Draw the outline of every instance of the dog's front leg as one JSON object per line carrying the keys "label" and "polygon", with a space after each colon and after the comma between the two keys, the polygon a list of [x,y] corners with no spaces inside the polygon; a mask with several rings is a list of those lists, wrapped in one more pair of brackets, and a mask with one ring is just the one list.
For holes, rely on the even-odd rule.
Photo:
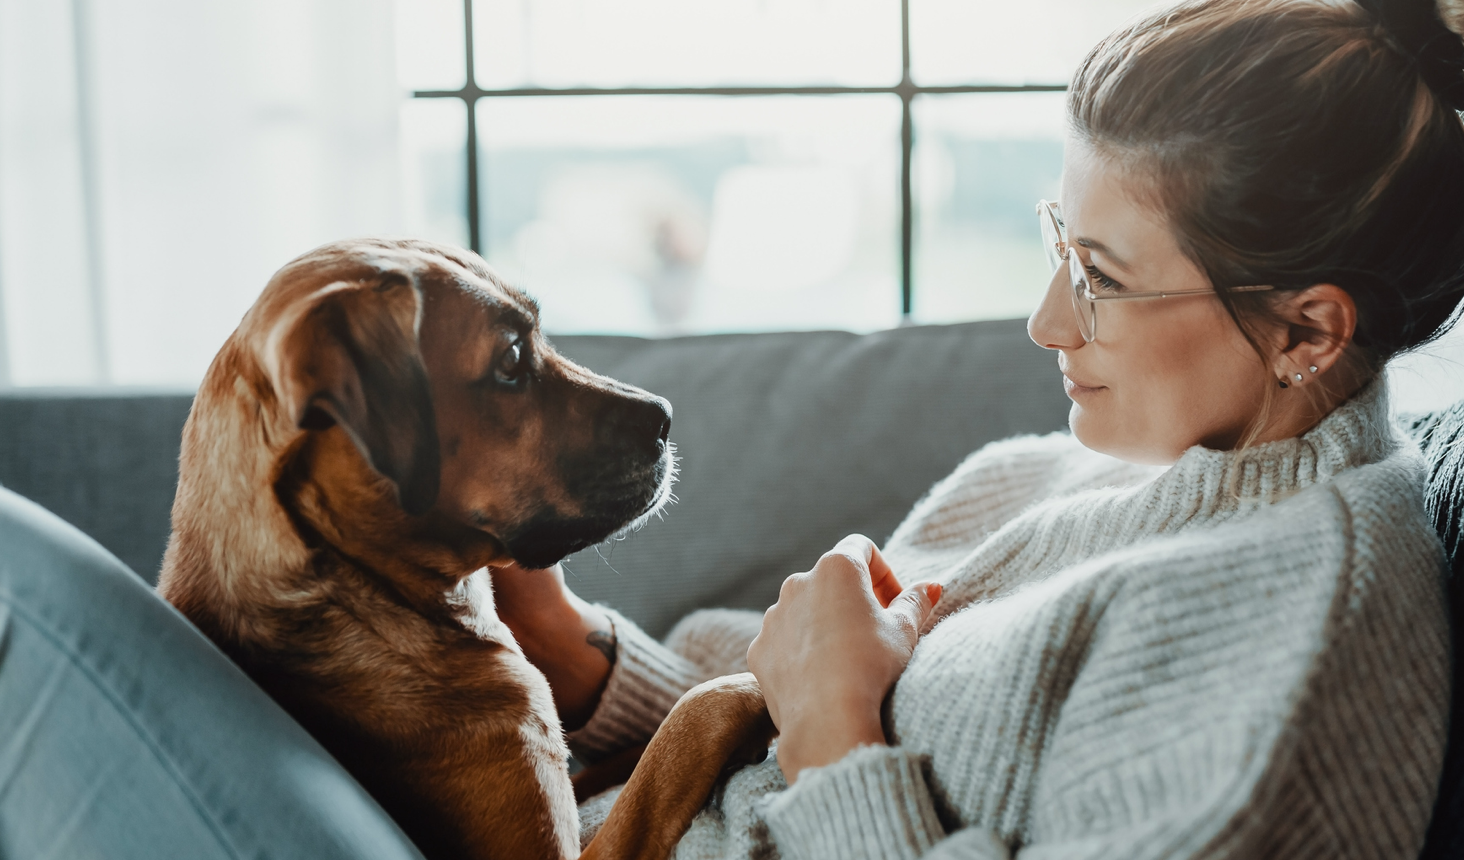
{"label": "dog's front leg", "polygon": [[605,822],[581,856],[581,860],[666,860],[720,779],[730,768],[761,760],[776,732],[755,678],[749,673],[719,677],[693,688],[681,698],[654,735]]}

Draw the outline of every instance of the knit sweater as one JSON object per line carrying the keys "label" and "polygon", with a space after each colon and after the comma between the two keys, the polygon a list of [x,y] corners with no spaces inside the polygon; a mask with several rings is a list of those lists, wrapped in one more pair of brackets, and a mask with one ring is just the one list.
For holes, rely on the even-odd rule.
{"label": "knit sweater", "polygon": [[[1421,846],[1439,776],[1449,701],[1449,641],[1444,611],[1442,553],[1421,509],[1421,457],[1392,425],[1382,382],[1372,385],[1303,436],[1232,453],[1192,447],[1169,469],[1139,468],[1087,450],[1066,434],[1011,439],[981,448],[919,502],[883,550],[901,581],[940,580],[945,591],[883,713],[889,746],[862,747],[787,787],[774,759],[739,771],[716,793],[677,848],[677,858],[783,858],[1414,857]],[[744,651],[760,622],[756,614],[721,611],[692,615],[662,645],[616,615],[619,656],[596,714],[570,741],[581,755],[592,757],[647,739],[683,690],[711,675],[745,669]],[[587,834],[603,819],[614,791],[582,808]]]}

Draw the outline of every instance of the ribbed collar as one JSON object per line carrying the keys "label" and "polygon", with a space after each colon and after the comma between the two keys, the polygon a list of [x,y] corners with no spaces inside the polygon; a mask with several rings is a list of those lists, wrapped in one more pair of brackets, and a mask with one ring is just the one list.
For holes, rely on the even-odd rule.
{"label": "ribbed collar", "polygon": [[1274,503],[1354,467],[1382,461],[1402,444],[1391,417],[1385,379],[1379,378],[1341,405],[1305,435],[1263,444],[1239,451],[1219,451],[1196,446],[1187,451],[1150,486],[1162,495],[1179,494],[1192,499],[1194,517],[1236,512]]}

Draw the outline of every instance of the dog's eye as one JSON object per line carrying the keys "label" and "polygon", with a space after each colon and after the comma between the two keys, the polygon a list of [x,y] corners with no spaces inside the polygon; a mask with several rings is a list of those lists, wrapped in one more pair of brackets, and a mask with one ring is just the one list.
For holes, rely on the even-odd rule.
{"label": "dog's eye", "polygon": [[510,386],[518,386],[524,381],[527,369],[527,351],[522,340],[515,338],[500,355],[495,364],[493,372],[495,380],[502,384]]}

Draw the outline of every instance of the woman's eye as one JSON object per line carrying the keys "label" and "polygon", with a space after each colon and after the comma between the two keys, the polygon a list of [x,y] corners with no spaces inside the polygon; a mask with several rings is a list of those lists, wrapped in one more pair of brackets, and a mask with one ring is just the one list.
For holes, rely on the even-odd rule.
{"label": "woman's eye", "polygon": [[527,366],[527,353],[522,340],[515,339],[501,354],[494,366],[494,377],[498,382],[508,385],[516,385],[523,380]]}
{"label": "woman's eye", "polygon": [[1121,284],[1108,276],[1091,264],[1087,264],[1084,268],[1088,276],[1093,284],[1102,289],[1113,291],[1120,290],[1123,288]]}

